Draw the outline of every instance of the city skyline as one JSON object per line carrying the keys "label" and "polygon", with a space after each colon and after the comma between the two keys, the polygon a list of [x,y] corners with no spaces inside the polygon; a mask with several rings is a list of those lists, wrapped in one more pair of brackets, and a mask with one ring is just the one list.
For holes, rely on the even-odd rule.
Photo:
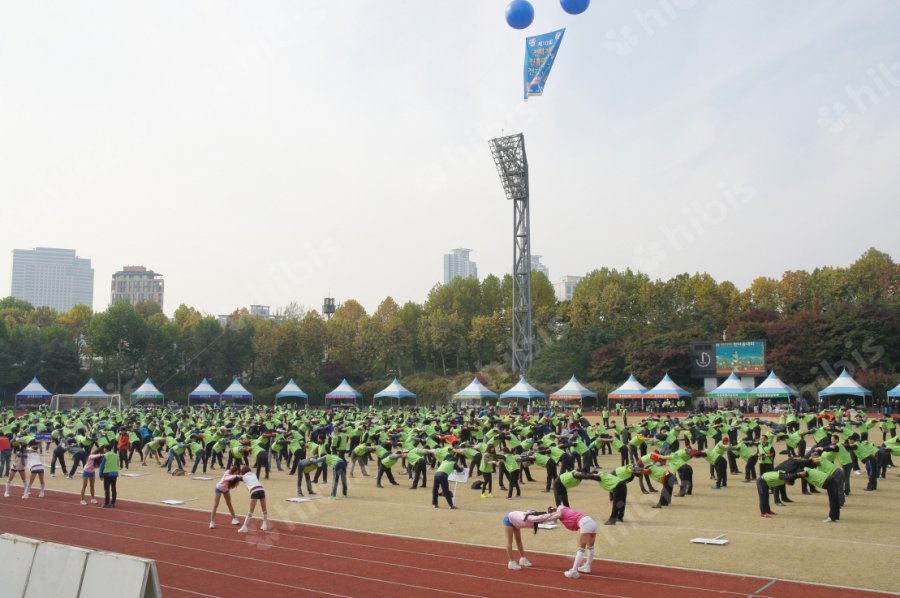
{"label": "city skyline", "polygon": [[[900,118],[900,13],[894,1],[851,3],[803,0],[766,8],[754,3],[597,3],[577,17],[539,5],[527,35],[568,28],[545,95],[521,102],[524,33],[507,27],[501,10],[486,3],[285,3],[264,6],[118,3],[100,0],[95,10],[52,0],[48,3],[6,3],[0,11],[0,129],[4,133],[0,251],[35,246],[73,247],[93,261],[96,307],[103,310],[109,276],[125,263],[151,264],[166,275],[166,313],[184,303],[214,315],[255,303],[320,307],[323,296],[357,300],[371,312],[385,296],[422,303],[436,282],[436,257],[451,247],[475,247],[480,277],[510,272],[512,207],[504,196],[487,140],[523,131],[529,162],[532,240],[556,278],[605,268],[641,270],[656,280],[701,271],[746,290],[757,275],[778,278],[786,271],[848,266],[870,246],[900,257],[900,241],[894,233]],[[11,280],[11,260],[0,260],[0,280]],[[448,77],[447,48],[455,57]],[[308,48],[323,48],[311,62]]]}
{"label": "city skyline", "polygon": [[94,274],[90,259],[78,257],[75,249],[43,247],[35,247],[31,249],[14,249],[12,258],[13,266],[10,281],[10,296],[26,301],[37,307],[49,307],[59,312],[65,312],[75,305],[83,304],[93,308]]}

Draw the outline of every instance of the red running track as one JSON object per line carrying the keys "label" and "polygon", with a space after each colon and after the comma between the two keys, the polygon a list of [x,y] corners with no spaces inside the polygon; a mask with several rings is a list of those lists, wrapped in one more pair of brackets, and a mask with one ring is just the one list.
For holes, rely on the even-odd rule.
{"label": "red running track", "polygon": [[[370,598],[401,592],[405,598],[416,596],[473,596],[521,598],[525,596],[571,596],[586,595],[634,598],[662,592],[669,598],[701,598],[709,595],[799,598],[871,598],[885,594],[754,577],[594,560],[594,573],[571,581],[561,574],[571,564],[571,557],[531,553],[535,567],[520,571],[508,571],[504,549],[341,530],[286,522],[275,522],[273,531],[238,534],[226,515],[219,515],[220,527],[209,531],[207,512],[124,501],[115,510],[80,506],[74,495],[49,491],[46,498],[23,500],[16,491],[13,498],[0,499],[0,530],[48,541],[135,555],[156,560],[165,598],[281,596],[346,596]],[[254,518],[250,528],[258,528],[260,521]],[[498,521],[498,543],[502,536]]]}

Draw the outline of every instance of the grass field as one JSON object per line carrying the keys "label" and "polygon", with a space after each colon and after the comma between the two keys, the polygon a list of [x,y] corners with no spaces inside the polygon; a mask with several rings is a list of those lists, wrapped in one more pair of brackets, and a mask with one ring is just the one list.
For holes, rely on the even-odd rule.
{"label": "grass field", "polygon": [[[712,491],[706,461],[694,460],[694,496],[674,499],[671,508],[651,509],[658,496],[641,494],[637,481],[630,483],[625,525],[601,526],[597,549],[598,558],[745,574],[895,592],[899,586],[891,570],[900,557],[900,469],[889,469],[887,479],[880,481],[877,492],[864,492],[866,476],[851,475],[852,492],[837,524],[824,524],[828,511],[826,494],[802,496],[799,483],[788,490],[795,503],[776,510],[778,516],[766,520],[759,516],[755,484],[742,483],[743,476],[730,477],[727,489]],[[480,545],[502,546],[501,517],[510,510],[543,509],[552,503],[552,494],[543,494],[545,471],[534,466],[535,483],[523,483],[523,496],[508,502],[495,483],[495,499],[481,499],[479,492],[460,485],[457,494],[458,511],[449,511],[442,499],[438,511],[431,507],[431,471],[428,489],[409,490],[405,474],[397,475],[398,486],[375,487],[374,468],[369,468],[373,477],[349,479],[349,498],[334,500],[323,498],[300,504],[285,501],[295,495],[296,479],[274,469],[269,480],[263,480],[269,499],[269,514],[272,519]],[[145,475],[119,479],[119,493],[121,498],[156,503],[167,498],[188,501],[182,508],[210,510],[215,480],[200,481],[187,477],[171,477],[152,462],[146,468],[138,465],[127,472]],[[597,521],[605,521],[609,513],[608,494],[591,481],[569,491],[572,507],[590,513]],[[560,528],[524,535],[527,550],[571,554],[577,535]],[[48,481],[48,488],[70,492],[80,492],[81,479],[69,480],[59,474]],[[726,547],[691,544],[691,538],[723,535],[730,541]],[[238,515],[245,513],[249,500],[242,485],[233,494]],[[608,470],[618,465],[619,456],[600,456],[601,467]],[[313,486],[321,496],[330,492],[330,485]],[[219,470],[205,474],[218,480]],[[873,440],[880,441],[880,432],[875,431]]]}

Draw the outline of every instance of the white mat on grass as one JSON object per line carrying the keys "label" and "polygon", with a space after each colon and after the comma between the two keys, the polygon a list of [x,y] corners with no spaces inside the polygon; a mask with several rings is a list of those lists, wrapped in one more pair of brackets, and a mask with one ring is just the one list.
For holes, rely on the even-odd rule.
{"label": "white mat on grass", "polygon": [[720,545],[726,545],[730,542],[726,539],[724,539],[725,534],[712,538],[695,538],[690,541],[693,543],[703,544]]}

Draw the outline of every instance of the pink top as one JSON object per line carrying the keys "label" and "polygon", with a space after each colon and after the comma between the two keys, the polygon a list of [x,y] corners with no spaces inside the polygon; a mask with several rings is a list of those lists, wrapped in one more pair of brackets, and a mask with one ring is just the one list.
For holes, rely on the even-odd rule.
{"label": "pink top", "polygon": [[241,476],[236,474],[231,474],[226,472],[219,481],[216,485],[215,488],[224,493],[230,491],[229,482],[235,479],[241,479]]}
{"label": "pink top", "polygon": [[531,514],[525,511],[515,511],[507,513],[507,517],[514,528],[530,528],[536,523],[544,523],[550,521],[555,521],[558,517],[557,513],[540,513],[536,515]]}
{"label": "pink top", "polygon": [[560,520],[567,529],[571,531],[578,531],[579,527],[578,522],[586,515],[583,513],[575,511],[563,505],[563,506],[558,507],[557,511]]}
{"label": "pink top", "polygon": [[93,473],[98,465],[100,460],[103,458],[103,454],[98,453],[88,456],[85,464],[82,470],[87,473]]}

